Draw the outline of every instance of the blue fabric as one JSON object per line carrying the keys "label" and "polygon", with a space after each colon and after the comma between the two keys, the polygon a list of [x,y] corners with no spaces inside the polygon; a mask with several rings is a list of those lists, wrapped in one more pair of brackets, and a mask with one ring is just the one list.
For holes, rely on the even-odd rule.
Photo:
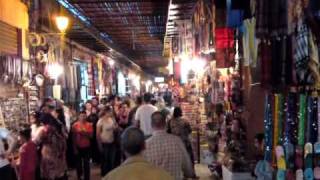
{"label": "blue fabric", "polygon": [[314,179],[313,172],[312,168],[307,168],[304,172],[304,179],[307,180],[313,180]]}
{"label": "blue fabric", "polygon": [[272,109],[271,105],[272,99],[271,95],[266,95],[265,108],[264,118],[265,136],[265,157],[264,159],[269,162],[273,161],[272,160],[272,149],[273,143],[272,138],[273,140],[273,130],[272,113]]}
{"label": "blue fabric", "polygon": [[235,10],[231,9],[231,0],[227,0],[227,27],[238,27],[242,25],[243,17],[244,13],[243,10]]}

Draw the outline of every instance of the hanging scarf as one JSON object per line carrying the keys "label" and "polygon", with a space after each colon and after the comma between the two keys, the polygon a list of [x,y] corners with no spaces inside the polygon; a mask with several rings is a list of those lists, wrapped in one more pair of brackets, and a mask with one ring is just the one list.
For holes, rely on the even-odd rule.
{"label": "hanging scarf", "polygon": [[272,135],[273,131],[272,120],[272,109],[271,105],[272,99],[271,95],[266,95],[265,100],[265,107],[264,118],[265,136],[265,160],[269,162],[271,162],[272,158]]}
{"label": "hanging scarf", "polygon": [[318,127],[318,130],[317,141],[320,142],[320,97],[318,97],[317,100],[318,100],[317,107],[317,119],[318,117],[317,121],[318,125],[317,123]]}
{"label": "hanging scarf", "polygon": [[281,129],[279,129],[279,113],[278,115],[279,109],[279,96],[280,95],[276,94],[274,96],[274,113],[273,111],[274,119],[273,117],[274,123],[273,122],[274,126],[274,129],[273,127],[274,132],[273,141],[273,148],[275,148],[279,143],[279,131],[280,133]]}
{"label": "hanging scarf", "polygon": [[306,95],[302,94],[300,94],[299,101],[299,117],[298,134],[298,145],[303,146],[304,146],[305,138],[305,126],[306,110]]}
{"label": "hanging scarf", "polygon": [[294,93],[289,93],[287,99],[286,107],[285,110],[286,114],[285,127],[284,143],[296,144],[297,142],[297,128],[296,109],[297,109],[296,94]]}
{"label": "hanging scarf", "polygon": [[276,111],[278,115],[278,130],[279,128],[278,135],[278,143],[281,144],[283,143],[283,108],[284,110],[283,105],[284,98],[282,94],[278,94],[278,103],[277,108],[278,106],[278,111]]}

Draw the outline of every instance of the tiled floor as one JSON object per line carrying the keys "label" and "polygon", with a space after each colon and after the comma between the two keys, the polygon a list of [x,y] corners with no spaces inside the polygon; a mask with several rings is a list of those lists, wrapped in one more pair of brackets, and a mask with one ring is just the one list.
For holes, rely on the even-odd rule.
{"label": "tiled floor", "polygon": [[[210,172],[206,165],[198,164],[197,164],[195,168],[196,168],[196,172],[198,177],[200,177],[200,180],[212,180],[212,177],[210,176]],[[91,180],[100,180],[100,168],[98,167],[92,167],[91,170]],[[69,180],[77,180],[76,176],[76,172],[73,170],[74,171],[70,171],[69,178]]]}

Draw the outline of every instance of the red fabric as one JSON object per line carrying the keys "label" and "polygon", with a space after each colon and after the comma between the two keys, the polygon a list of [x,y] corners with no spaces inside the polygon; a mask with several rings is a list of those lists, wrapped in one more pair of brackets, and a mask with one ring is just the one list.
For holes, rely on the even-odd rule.
{"label": "red fabric", "polygon": [[234,65],[234,61],[235,53],[233,49],[229,48],[230,49],[216,49],[215,60],[216,58],[216,67],[219,68],[228,68]]}
{"label": "red fabric", "polygon": [[37,155],[37,149],[36,144],[31,141],[27,141],[29,142],[25,143],[20,147],[19,152],[20,157],[19,174],[19,179],[22,180],[34,180],[35,178],[37,164],[38,160]]}
{"label": "red fabric", "polygon": [[231,28],[217,28],[215,29],[216,43],[216,47],[217,49],[232,48],[234,47],[234,30]]}
{"label": "red fabric", "polygon": [[74,142],[77,146],[77,147],[81,148],[85,148],[90,147],[90,136],[92,136],[93,132],[93,130],[92,123],[87,122],[83,123],[79,121],[72,126],[72,131],[75,138],[75,142]]}

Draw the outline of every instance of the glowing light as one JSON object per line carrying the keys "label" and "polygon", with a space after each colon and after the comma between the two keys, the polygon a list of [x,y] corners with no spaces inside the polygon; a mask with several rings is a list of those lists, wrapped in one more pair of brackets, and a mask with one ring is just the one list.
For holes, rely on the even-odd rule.
{"label": "glowing light", "polygon": [[110,59],[109,62],[109,64],[111,67],[114,66],[115,62],[114,60]]}
{"label": "glowing light", "polygon": [[69,24],[69,18],[65,16],[57,16],[55,19],[56,25],[60,32],[65,32],[65,31],[67,28]]}
{"label": "glowing light", "polygon": [[60,64],[56,63],[51,63],[53,64],[49,64],[47,67],[49,76],[53,79],[57,79],[63,72],[64,71],[62,66]]}

